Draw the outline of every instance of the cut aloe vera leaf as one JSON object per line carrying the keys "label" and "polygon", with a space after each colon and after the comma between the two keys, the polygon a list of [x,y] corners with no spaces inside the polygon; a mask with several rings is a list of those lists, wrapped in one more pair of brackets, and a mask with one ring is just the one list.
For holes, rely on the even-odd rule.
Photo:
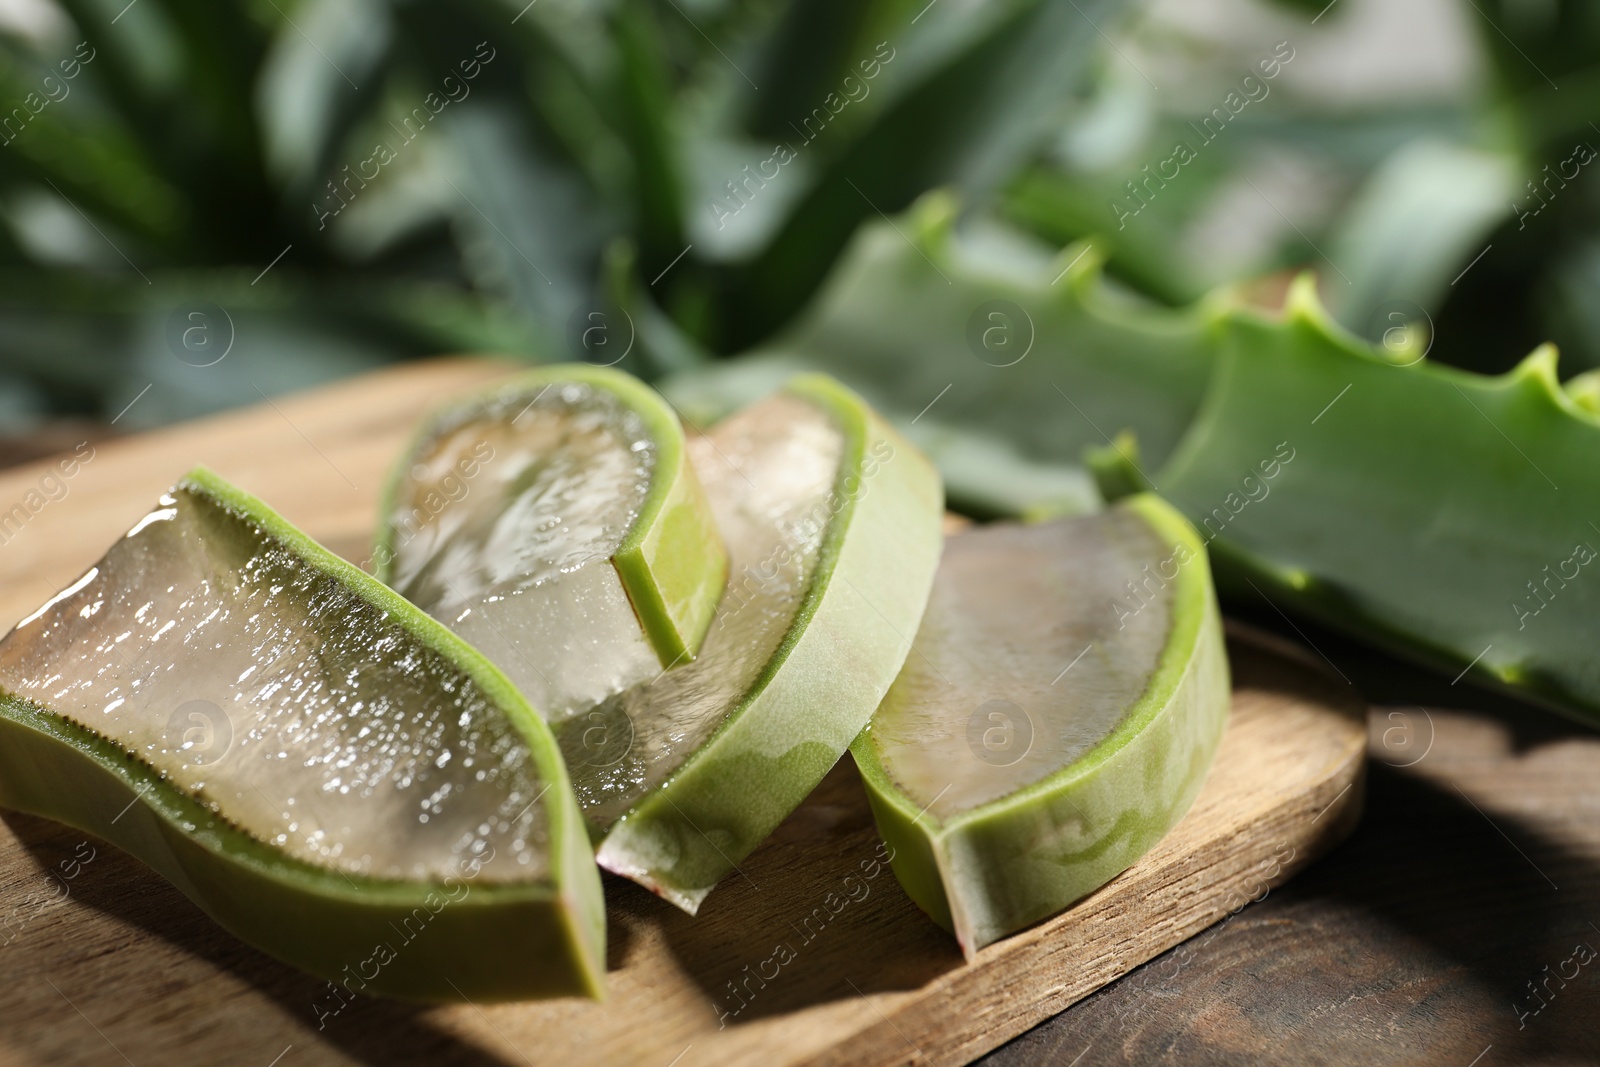
{"label": "cut aloe vera leaf", "polygon": [[683,430],[670,406],[648,387],[620,371],[575,364],[542,369],[448,406],[429,420],[395,468],[387,491],[374,559],[379,577],[487,654],[549,721],[561,721],[696,655],[725,582],[728,561],[703,491],[685,452]]}
{"label": "cut aloe vera leaf", "polygon": [[567,774],[549,730],[505,677],[463,641],[369,576],[327,552],[256,500],[204,470],[195,470],[113,545],[93,569],[15,627],[0,645],[0,804],[65,822],[117,844],[147,862],[239,938],[330,981],[328,1011],[358,992],[444,1000],[600,993],[604,970],[604,911],[599,878]]}
{"label": "cut aloe vera leaf", "polygon": [[1229,705],[1229,680],[1220,620],[1203,545],[1183,517],[1155,496],[1140,495],[1104,513],[1029,526],[997,524],[956,535],[949,540],[913,654],[854,749],[881,834],[893,850],[892,866],[909,896],[957,939],[969,957],[983,946],[1051,915],[1110,880],[1151,848],[1186,813],[1200,788],[1221,737]]}
{"label": "cut aloe vera leaf", "polygon": [[1584,397],[1590,382],[1557,383],[1555,349],[1545,345],[1508,374],[1490,377],[1435,364],[1413,349],[1376,350],[1331,323],[1308,275],[1293,285],[1282,316],[1240,313],[1229,321],[1215,382],[1189,435],[1156,479],[1164,494],[1190,516],[1210,543],[1220,587],[1244,604],[1301,612],[1385,648],[1436,666],[1448,677],[1475,679],[1600,725],[1600,663],[1593,648],[1600,589],[1594,562],[1600,551],[1600,419]]}
{"label": "cut aloe vera leaf", "polygon": [[[690,448],[731,555],[730,581],[699,658],[559,728],[585,815],[597,837],[600,866],[640,882],[689,912],[809,794],[861,730],[899,670],[926,603],[942,542],[942,491],[935,469],[855,395],[824,376],[807,376],[723,421]],[[583,759],[584,735],[597,743]]]}

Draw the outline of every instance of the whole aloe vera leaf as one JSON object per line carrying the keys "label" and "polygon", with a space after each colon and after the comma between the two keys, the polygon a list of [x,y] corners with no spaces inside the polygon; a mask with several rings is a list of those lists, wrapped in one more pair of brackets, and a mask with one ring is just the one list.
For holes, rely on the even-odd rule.
{"label": "whole aloe vera leaf", "polygon": [[240,939],[331,982],[312,1008],[335,1013],[357,992],[440,1001],[599,994],[603,986],[605,923],[601,885],[565,767],[549,730],[505,677],[473,649],[380,583],[322,548],[259,501],[202,468],[192,472],[78,581],[21,623],[0,643],[0,803],[90,831],[141,858]]}
{"label": "whole aloe vera leaf", "polygon": [[1599,548],[1600,417],[1557,383],[1555,349],[1542,346],[1510,373],[1490,378],[1410,358],[1391,360],[1338,328],[1321,307],[1309,276],[1294,284],[1281,319],[1240,311],[1228,322],[1214,384],[1189,435],[1156,479],[1161,491],[1194,521],[1208,541],[1220,586],[1237,596],[1305,613],[1361,637],[1600,724],[1600,665],[1593,652],[1593,622],[1600,610],[1600,568],[1590,566]]}
{"label": "whole aloe vera leaf", "polygon": [[660,386],[694,420],[713,418],[767,393],[798,370],[821,370],[840,378],[891,419],[939,465],[953,507],[975,514],[1015,514],[1031,508],[1084,512],[1099,507],[1099,496],[1078,458],[1086,447],[1106,445],[1119,430],[1134,430],[1150,466],[1164,462],[1198,409],[1213,362],[1213,345],[1208,333],[1209,305],[1177,312],[1138,302],[1110,289],[1101,279],[1099,256],[1092,245],[1071,246],[1054,259],[1028,246],[1037,262],[1003,270],[981,245],[964,243],[954,234],[955,201],[944,194],[927,197],[896,224],[874,223],[863,228],[814,306],[784,336],[729,365],[711,365],[673,375]]}

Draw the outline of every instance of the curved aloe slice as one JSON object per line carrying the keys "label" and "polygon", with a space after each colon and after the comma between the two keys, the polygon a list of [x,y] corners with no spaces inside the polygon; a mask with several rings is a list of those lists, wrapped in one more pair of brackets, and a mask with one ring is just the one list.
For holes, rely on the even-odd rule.
{"label": "curved aloe slice", "polygon": [[[942,492],[932,465],[854,395],[827,377],[808,376],[722,422],[690,448],[732,556],[731,578],[699,658],[593,712],[595,725],[574,719],[562,739],[587,820],[603,841],[597,854],[601,866],[640,882],[690,912],[817,784],[860,731],[899,670],[927,600],[941,546]],[[603,745],[586,761],[573,733],[627,738],[617,751]]]}
{"label": "curved aloe slice", "polygon": [[425,999],[480,999],[599,992],[604,970],[604,913],[599,880],[568,778],[548,730],[504,676],[458,638],[362,572],[322,549],[262,504],[204,470],[195,470],[86,573],[0,641],[0,802],[93,832],[142,858],[237,936],[290,963],[331,979],[327,1011],[359,991]]}
{"label": "curved aloe slice", "polygon": [[914,901],[957,937],[966,954],[1063,909],[1131,865],[1175,824],[1196,797],[1222,733],[1229,701],[1229,682],[1218,613],[1203,546],[1186,520],[1156,497],[1140,495],[1105,513],[1035,526],[994,525],[950,539],[914,653],[853,750],[898,878]]}
{"label": "curved aloe slice", "polygon": [[727,560],[702,489],[686,457],[682,429],[670,406],[649,388],[622,372],[580,364],[541,369],[449,406],[430,419],[394,470],[387,492],[374,560],[378,576],[488,655],[550,721],[558,721],[694,656],[705,634],[726,576]]}

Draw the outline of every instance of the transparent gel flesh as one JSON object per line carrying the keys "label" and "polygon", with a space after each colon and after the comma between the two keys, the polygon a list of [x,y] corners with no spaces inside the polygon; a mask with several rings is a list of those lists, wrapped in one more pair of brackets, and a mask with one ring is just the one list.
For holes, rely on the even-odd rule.
{"label": "transparent gel flesh", "polygon": [[553,384],[532,395],[517,389],[460,413],[421,447],[389,518],[393,532],[392,584],[403,595],[445,623],[499,666],[548,721],[559,722],[659,673],[660,667],[611,560],[636,519],[649,488],[657,452],[640,418],[606,391],[571,382]]}
{"label": "transparent gel flesh", "polygon": [[842,454],[842,436],[827,414],[804,401],[781,393],[745,409],[718,424],[707,436],[689,440],[690,458],[705,489],[730,557],[729,581],[699,656],[562,724],[556,731],[587,819],[593,827],[605,830],[642,798],[669,778],[716,730],[754,686],[792,626],[812,581],[824,535],[832,518],[831,498]]}
{"label": "transparent gel flesh", "polygon": [[0,687],[123,747],[240,830],[306,863],[381,879],[437,880],[454,875],[499,882],[537,880],[547,876],[547,823],[538,799],[543,788],[522,735],[467,676],[339,581],[309,564],[259,526],[201,491],[179,486],[111,548],[95,568],[18,626],[0,644]]}
{"label": "transparent gel flesh", "polygon": [[1073,762],[1112,732],[1147,688],[1165,645],[1170,626],[1175,553],[1138,514],[1121,509],[1029,527],[1001,523],[949,537],[913,653],[874,718],[870,734],[884,768],[912,803],[940,821],[1010,794]]}

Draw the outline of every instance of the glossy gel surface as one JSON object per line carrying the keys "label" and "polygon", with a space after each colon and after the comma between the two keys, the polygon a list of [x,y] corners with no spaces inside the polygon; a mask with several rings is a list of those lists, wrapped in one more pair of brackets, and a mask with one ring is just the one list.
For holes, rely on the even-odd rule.
{"label": "glossy gel surface", "polygon": [[247,517],[194,487],[179,486],[111,548],[96,567],[16,627],[0,644],[0,687],[116,743],[244,832],[306,863],[381,879],[440,879],[464,874],[489,883],[537,880],[548,875],[546,814],[536,801],[544,789],[520,732],[462,671],[336,578],[309,563]]}
{"label": "glossy gel surface", "polygon": [[780,393],[727,418],[706,436],[689,439],[690,458],[707,495],[730,556],[728,585],[696,662],[672,669],[555,728],[588,822],[602,829],[611,825],[644,795],[664,782],[713,734],[765,671],[793,624],[815,573],[822,538],[833,516],[833,490],[844,444],[840,433],[825,412],[797,397]]}
{"label": "glossy gel surface", "polygon": [[1111,733],[1149,684],[1168,638],[1177,557],[1138,513],[1118,510],[1031,527],[996,523],[948,538],[927,610],[906,665],[875,716],[869,735],[887,774],[913,803],[938,822],[1005,796],[1068,765]]}
{"label": "glossy gel surface", "polygon": [[561,721],[659,673],[660,667],[611,560],[640,511],[655,463],[655,449],[640,418],[608,392],[580,382],[554,382],[530,399],[518,390],[465,410],[423,446],[389,518],[394,530],[393,587],[475,646],[500,668],[549,722]]}

